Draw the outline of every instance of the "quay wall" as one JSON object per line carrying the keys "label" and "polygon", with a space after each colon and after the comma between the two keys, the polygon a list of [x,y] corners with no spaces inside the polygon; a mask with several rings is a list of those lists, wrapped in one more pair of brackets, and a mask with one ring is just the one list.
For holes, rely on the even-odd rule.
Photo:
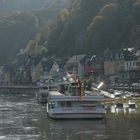
{"label": "quay wall", "polygon": [[139,92],[140,90],[140,86],[131,86],[127,87],[123,86],[114,86],[110,87],[110,89],[119,90],[129,91],[134,92]]}
{"label": "quay wall", "polygon": [[29,94],[36,93],[38,91],[39,87],[33,86],[0,86],[0,93],[17,93],[21,94],[19,93],[24,94]]}

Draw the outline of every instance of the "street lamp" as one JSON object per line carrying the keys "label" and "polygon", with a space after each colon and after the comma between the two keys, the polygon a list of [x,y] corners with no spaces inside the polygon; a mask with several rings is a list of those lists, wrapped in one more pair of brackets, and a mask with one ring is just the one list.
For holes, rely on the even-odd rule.
{"label": "street lamp", "polygon": [[99,88],[102,87],[104,83],[102,81],[97,87],[97,89],[101,89]]}

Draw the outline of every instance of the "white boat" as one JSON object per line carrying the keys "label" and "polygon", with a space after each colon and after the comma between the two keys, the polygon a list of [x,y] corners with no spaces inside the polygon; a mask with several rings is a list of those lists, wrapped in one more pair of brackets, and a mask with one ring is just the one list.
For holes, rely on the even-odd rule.
{"label": "white boat", "polygon": [[67,91],[65,91],[65,94],[63,94],[57,91],[49,91],[49,93],[47,105],[47,110],[48,116],[54,119],[102,119],[105,117],[106,111],[103,104],[102,105],[102,101],[104,101],[104,96],[98,94],[96,95],[85,95],[84,92],[79,84],[75,83],[70,83],[69,82]]}
{"label": "white boat", "polygon": [[36,94],[36,98],[39,104],[40,103],[47,103],[48,91],[48,86],[44,85],[42,85],[41,87],[40,85],[38,92]]}
{"label": "white boat", "polygon": [[128,109],[129,113],[136,113],[136,109],[137,107],[134,101],[129,101],[128,104]]}
{"label": "white boat", "polygon": [[36,95],[37,101],[40,103],[47,103],[48,95],[49,91],[53,90],[53,91],[57,90],[57,86],[55,85],[44,85],[40,86],[38,91]]}
{"label": "white boat", "polygon": [[128,103],[123,103],[124,113],[125,114],[129,113],[128,112]]}
{"label": "white boat", "polygon": [[122,113],[127,114],[127,113],[131,114],[136,113],[136,110],[137,106],[134,101],[129,101],[126,103],[117,103],[112,106],[111,107],[111,113]]}
{"label": "white boat", "polygon": [[111,106],[111,113],[124,113],[124,110],[123,103],[117,103]]}

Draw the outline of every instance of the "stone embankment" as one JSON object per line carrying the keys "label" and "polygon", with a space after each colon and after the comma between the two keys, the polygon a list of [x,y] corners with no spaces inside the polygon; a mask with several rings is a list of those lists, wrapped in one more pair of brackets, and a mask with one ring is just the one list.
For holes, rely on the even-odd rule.
{"label": "stone embankment", "polygon": [[0,86],[0,93],[27,93],[30,94],[28,93],[33,93],[37,92],[39,88],[35,86]]}

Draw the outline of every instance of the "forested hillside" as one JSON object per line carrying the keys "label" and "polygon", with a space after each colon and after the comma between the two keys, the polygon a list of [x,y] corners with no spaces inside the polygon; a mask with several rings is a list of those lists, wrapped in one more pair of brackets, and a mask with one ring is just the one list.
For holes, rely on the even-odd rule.
{"label": "forested hillside", "polygon": [[[71,56],[77,54],[85,53],[88,54],[103,53],[107,49],[118,50],[124,48],[132,47],[136,48],[140,48],[140,0],[70,0],[72,1],[71,5],[67,8],[63,9],[62,3],[58,2],[53,6],[46,7],[49,11],[45,9],[38,10],[34,10],[25,14],[21,13],[17,13],[12,15],[3,17],[1,15],[0,22],[0,48],[3,50],[0,55],[0,62],[7,62],[4,56],[8,56],[10,61],[20,49],[26,47],[26,52],[31,55],[41,55],[45,57],[55,55],[59,57]],[[55,16],[57,12],[57,17],[52,21],[47,21]],[[64,2],[65,0],[61,0]]]}
{"label": "forested hillside", "polygon": [[[10,13],[5,14],[1,14],[0,19],[0,64],[3,64],[9,62],[14,59],[14,58],[19,51],[20,49],[24,49],[27,45],[30,40],[34,38],[35,34],[37,33],[50,23],[52,19],[56,17],[57,13],[58,13],[68,4],[62,0],[54,0],[51,2],[50,0],[46,0],[49,4],[39,9],[35,9],[27,12],[21,12],[17,11]],[[7,1],[9,0],[0,0],[0,7],[1,5],[1,4],[10,5],[11,2]],[[22,0],[19,2],[28,2],[26,1],[28,0]],[[16,0],[12,0],[12,2],[16,2]],[[33,0],[31,4],[30,2],[30,6],[33,2]],[[36,1],[34,1],[34,3],[35,5]],[[13,4],[15,7],[17,6]],[[28,1],[29,3],[29,1],[31,2],[31,0]],[[0,11],[2,10],[1,8]]]}
{"label": "forested hillside", "polygon": [[46,43],[45,44],[49,55],[66,56],[70,56],[75,54],[84,53],[102,53],[105,49],[109,48],[114,50],[118,50],[124,48],[131,47],[140,48],[140,37],[139,39],[140,33],[140,0],[73,0],[70,8],[64,10],[59,14],[57,18],[57,22],[55,26],[49,35],[42,35],[42,41],[38,41],[42,44],[44,44],[43,39]]}

